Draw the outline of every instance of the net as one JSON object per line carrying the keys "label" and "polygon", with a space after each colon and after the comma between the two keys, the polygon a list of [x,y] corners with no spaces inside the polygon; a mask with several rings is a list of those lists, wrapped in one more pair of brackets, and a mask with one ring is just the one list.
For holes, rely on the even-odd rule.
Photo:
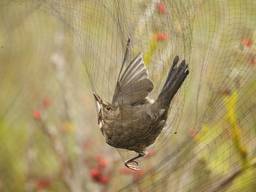
{"label": "net", "polygon": [[[29,191],[45,189],[51,191],[197,191],[254,191],[255,183],[255,109],[256,78],[255,73],[256,57],[255,40],[256,4],[251,0],[244,1],[238,0],[227,1],[183,0],[116,0],[112,1],[96,0],[39,0],[3,0],[0,4],[0,63],[1,90],[0,97],[0,191]],[[177,54],[189,64],[190,74],[172,102],[167,124],[154,144],[148,148],[148,155],[139,161],[142,171],[134,172],[124,168],[123,162],[135,154],[128,151],[114,149],[106,145],[97,125],[95,103],[91,92],[95,92],[107,101],[111,102],[124,54],[127,41],[130,36],[132,48],[128,60],[132,60],[139,52],[143,53],[144,62],[154,85],[150,98],[157,98],[165,80],[173,59]]]}

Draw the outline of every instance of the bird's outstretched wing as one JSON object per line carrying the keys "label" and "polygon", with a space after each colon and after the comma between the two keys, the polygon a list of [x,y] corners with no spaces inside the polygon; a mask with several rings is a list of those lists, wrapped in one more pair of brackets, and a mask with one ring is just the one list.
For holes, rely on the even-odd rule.
{"label": "bird's outstretched wing", "polygon": [[149,78],[147,69],[145,67],[142,53],[139,53],[131,62],[126,65],[122,66],[119,77],[118,78],[117,83],[112,101],[112,104],[116,105],[117,104],[121,105],[128,104],[132,105],[134,104],[141,103],[145,101],[145,99],[152,90],[153,88],[153,84],[152,82]]}

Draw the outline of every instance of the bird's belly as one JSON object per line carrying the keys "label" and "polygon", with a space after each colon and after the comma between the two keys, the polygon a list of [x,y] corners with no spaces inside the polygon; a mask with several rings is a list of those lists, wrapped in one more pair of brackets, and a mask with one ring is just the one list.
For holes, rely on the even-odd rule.
{"label": "bird's belly", "polygon": [[145,121],[135,120],[130,120],[130,121],[119,123],[114,123],[111,125],[109,125],[109,129],[106,132],[106,143],[116,148],[121,148],[136,151],[138,152],[142,151],[148,146],[152,144],[160,133],[163,127],[163,124],[162,126],[158,126],[158,124],[153,123]]}

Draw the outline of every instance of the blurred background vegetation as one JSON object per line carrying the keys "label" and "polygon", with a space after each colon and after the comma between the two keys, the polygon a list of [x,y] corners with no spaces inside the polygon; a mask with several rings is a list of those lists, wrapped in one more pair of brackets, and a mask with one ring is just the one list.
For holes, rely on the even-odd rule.
{"label": "blurred background vegetation", "polygon": [[[70,191],[74,192],[87,191],[137,191],[214,192],[223,191],[254,192],[256,185],[256,137],[256,5],[255,0],[71,0],[1,0],[0,5],[0,191]],[[155,144],[147,149],[148,155],[140,161],[141,171],[134,172],[124,167],[123,162],[133,153],[114,149],[107,145],[97,126],[95,105],[92,95],[93,90],[110,100],[113,92],[128,36],[132,38],[132,57],[140,51],[144,53],[144,59],[155,87],[151,97],[155,98],[162,84],[173,58],[176,54],[188,61],[191,72],[188,79],[173,101],[167,125]]]}

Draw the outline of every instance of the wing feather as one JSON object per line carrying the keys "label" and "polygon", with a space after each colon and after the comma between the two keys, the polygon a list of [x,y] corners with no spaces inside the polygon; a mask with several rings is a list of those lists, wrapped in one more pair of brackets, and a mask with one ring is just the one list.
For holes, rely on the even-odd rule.
{"label": "wing feather", "polygon": [[145,67],[143,59],[143,56],[140,52],[128,65],[121,68],[120,76],[117,82],[114,95],[112,100],[112,104],[120,104],[118,105],[128,104],[132,105],[134,104],[143,102],[148,95],[152,90],[153,88],[153,84],[151,80],[149,78],[147,69]]}

